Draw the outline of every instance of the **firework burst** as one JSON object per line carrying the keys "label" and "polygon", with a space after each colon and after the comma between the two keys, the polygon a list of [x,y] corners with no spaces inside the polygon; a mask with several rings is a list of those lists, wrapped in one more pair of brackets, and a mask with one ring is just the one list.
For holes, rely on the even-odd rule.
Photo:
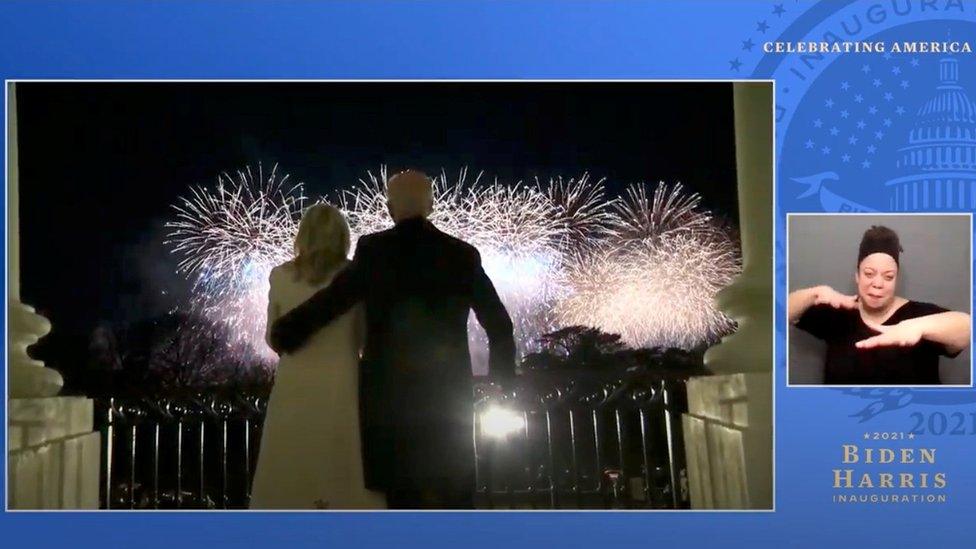
{"label": "firework burst", "polygon": [[655,239],[678,232],[696,232],[710,229],[711,214],[699,208],[701,199],[697,193],[685,194],[680,183],[670,187],[661,182],[649,196],[646,185],[642,184],[629,187],[624,198],[613,203],[614,214],[610,222],[610,232],[615,240],[624,241]]}
{"label": "firework burst", "polygon": [[174,206],[175,220],[165,225],[171,231],[166,242],[181,258],[178,269],[193,280],[194,297],[190,307],[192,311],[225,325],[232,336],[228,345],[261,358],[270,358],[274,356],[263,340],[269,274],[273,267],[290,259],[299,216],[305,201],[301,184],[290,185],[287,174],[279,178],[276,164],[267,174],[260,163],[256,171],[248,167],[236,172],[236,178],[224,173],[219,175],[214,189],[198,186],[191,189],[189,197],[183,198]]}
{"label": "firework burst", "polygon": [[591,244],[595,240],[606,235],[614,220],[613,209],[617,202],[616,200],[609,200],[605,197],[604,186],[605,179],[592,180],[587,172],[580,177],[567,179],[561,177],[553,178],[544,184],[537,179],[536,184],[538,188],[542,189],[556,210],[557,219],[563,226],[566,238],[564,244],[567,251]]}
{"label": "firework burst", "polygon": [[565,265],[564,282],[569,291],[556,305],[557,318],[562,325],[580,324],[619,334],[626,343],[634,347],[678,347],[688,349],[727,334],[734,326],[730,319],[714,308],[713,300],[717,292],[729,284],[741,270],[738,248],[721,226],[711,221],[710,215],[698,209],[698,195],[683,196],[679,185],[670,188],[662,183],[655,190],[650,200],[644,186],[629,188],[625,199],[614,205],[615,215],[611,223],[611,236],[593,248],[573,253]]}
{"label": "firework burst", "polygon": [[[564,326],[581,324],[620,334],[629,345],[691,347],[729,332],[733,322],[712,307],[712,299],[740,270],[738,248],[727,232],[699,207],[700,197],[662,184],[651,193],[643,186],[630,187],[623,199],[606,199],[602,180],[593,180],[586,174],[578,178],[508,185],[462,169],[454,179],[443,172],[434,178],[434,210],[430,219],[438,228],[477,247],[484,267],[513,318],[520,352],[536,350],[539,336]],[[222,173],[214,190],[196,186],[174,208],[176,219],[167,225],[171,230],[168,242],[181,257],[180,270],[194,281],[193,309],[229,327],[233,346],[243,354],[269,360],[274,356],[264,343],[269,273],[273,267],[291,259],[298,222],[306,200],[300,184],[292,185],[273,168],[268,175],[259,167],[256,173],[248,168],[231,177]],[[392,227],[384,197],[388,173],[383,167],[334,197],[356,237]],[[476,371],[486,370],[486,336],[472,316],[470,321],[473,359]]]}

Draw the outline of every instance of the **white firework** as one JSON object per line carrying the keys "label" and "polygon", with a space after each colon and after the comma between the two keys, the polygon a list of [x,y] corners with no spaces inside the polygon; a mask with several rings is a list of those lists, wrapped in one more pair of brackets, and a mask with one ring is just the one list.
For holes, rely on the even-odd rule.
{"label": "white firework", "polygon": [[249,166],[236,172],[236,178],[224,172],[218,176],[215,188],[192,187],[189,197],[182,198],[173,207],[176,213],[175,220],[165,225],[171,230],[166,242],[182,257],[178,269],[193,280],[192,311],[228,326],[231,339],[228,344],[244,353],[267,359],[274,356],[264,341],[264,334],[269,275],[273,267],[292,258],[297,224],[305,199],[301,184],[290,185],[287,174],[279,178],[276,164],[267,174],[259,163],[256,172]]}
{"label": "white firework", "polygon": [[[509,185],[461,170],[453,180],[443,172],[434,179],[434,210],[430,219],[438,228],[477,247],[484,267],[513,319],[520,352],[536,350],[539,336],[565,326],[581,324],[620,334],[629,345],[691,347],[730,331],[733,322],[712,307],[712,299],[741,269],[735,241],[699,207],[700,198],[661,184],[650,194],[644,186],[629,188],[624,199],[605,199],[603,180],[591,180],[587,174],[575,179]],[[305,199],[301,184],[289,185],[287,176],[278,178],[276,166],[268,175],[259,166],[256,174],[247,167],[232,177],[222,173],[214,190],[196,186],[173,207],[177,218],[166,225],[172,230],[168,242],[181,257],[180,271],[193,279],[193,309],[226,325],[233,336],[227,344],[243,355],[269,360],[274,356],[264,342],[270,269],[293,258],[293,244]],[[340,192],[336,201],[347,217],[353,238],[393,227],[386,205],[387,170],[383,168]],[[487,366],[487,339],[472,315],[470,335],[476,372]]]}
{"label": "white firework", "polygon": [[617,203],[616,199],[610,200],[605,196],[604,179],[592,180],[587,172],[578,178],[565,179],[561,176],[551,179],[546,183],[536,180],[537,187],[543,190],[557,210],[558,220],[562,223],[566,238],[563,246],[569,252],[580,247],[586,247],[607,234],[614,221],[613,209]]}
{"label": "white firework", "polygon": [[640,184],[629,187],[624,198],[613,203],[614,215],[610,223],[610,231],[614,239],[621,241],[652,239],[676,232],[693,232],[710,229],[711,214],[699,208],[702,199],[697,193],[685,194],[680,183],[670,187],[661,181],[649,196],[646,184]]}
{"label": "white firework", "polygon": [[733,240],[703,212],[697,209],[697,195],[683,196],[678,186],[670,188],[660,183],[649,201],[644,186],[629,189],[625,200],[616,205],[612,237],[594,248],[574,253],[563,271],[568,294],[556,306],[557,317],[561,325],[585,325],[621,335],[624,342],[633,347],[677,347],[687,349],[715,340],[734,329],[733,322],[714,307],[714,298],[718,291],[727,286],[741,271],[739,252]]}

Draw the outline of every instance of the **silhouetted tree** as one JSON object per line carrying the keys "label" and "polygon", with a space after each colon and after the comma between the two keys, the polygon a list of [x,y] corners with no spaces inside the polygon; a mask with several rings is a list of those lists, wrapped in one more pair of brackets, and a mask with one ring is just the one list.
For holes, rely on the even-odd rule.
{"label": "silhouetted tree", "polygon": [[539,352],[527,354],[522,360],[522,369],[532,371],[552,371],[570,369],[583,369],[596,370],[614,366],[608,359],[625,348],[618,335],[605,333],[595,328],[580,326],[570,326],[545,335],[538,340],[542,348]]}
{"label": "silhouetted tree", "polygon": [[538,352],[524,356],[521,366],[525,371],[548,372],[569,371],[598,373],[640,371],[668,377],[685,377],[708,374],[702,363],[703,349],[691,351],[672,348],[651,348],[631,349],[622,343],[618,334],[610,334],[595,328],[583,326],[570,326],[545,335],[539,339],[542,349]]}
{"label": "silhouetted tree", "polygon": [[271,380],[270,370],[260,360],[229,347],[230,335],[224,325],[196,316],[170,314],[165,316],[134,324],[116,332],[106,327],[99,327],[92,336],[90,370],[94,374],[110,373],[108,387],[94,388],[92,394],[157,392],[161,393],[229,386],[270,384]]}

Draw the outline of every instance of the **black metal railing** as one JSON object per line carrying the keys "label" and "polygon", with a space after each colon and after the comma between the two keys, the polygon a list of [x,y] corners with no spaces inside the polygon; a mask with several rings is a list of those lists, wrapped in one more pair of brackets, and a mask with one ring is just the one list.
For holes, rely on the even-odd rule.
{"label": "black metal railing", "polygon": [[101,504],[103,508],[148,509],[242,509],[248,506],[252,476],[256,462],[258,445],[267,399],[251,395],[227,396],[198,394],[190,397],[166,398],[113,398],[97,400],[97,418],[102,434]]}
{"label": "black metal railing", "polygon": [[[474,414],[476,505],[482,508],[630,508],[667,509],[688,508],[686,490],[682,488],[685,467],[680,416],[687,406],[683,381],[640,373],[602,380],[545,381],[523,377],[517,386],[500,395],[479,384]],[[138,397],[97,399],[97,418],[102,434],[101,506],[112,509],[247,509],[267,401],[264,397],[244,394],[230,395],[214,393],[180,397]],[[492,414],[500,415],[508,424],[492,425]]]}
{"label": "black metal railing", "polygon": [[[681,413],[687,409],[684,382],[642,374],[604,381],[575,381],[541,387],[526,385],[504,396],[481,394],[475,412],[476,444],[476,493],[478,506],[489,508],[614,508],[679,509],[688,507],[681,422]],[[493,408],[512,420],[508,429],[486,429],[486,419]]]}

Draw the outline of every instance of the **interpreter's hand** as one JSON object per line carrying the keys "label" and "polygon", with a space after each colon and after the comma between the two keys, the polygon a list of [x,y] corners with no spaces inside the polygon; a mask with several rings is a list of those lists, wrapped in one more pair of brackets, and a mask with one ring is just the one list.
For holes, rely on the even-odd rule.
{"label": "interpreter's hand", "polygon": [[857,296],[841,294],[829,286],[819,286],[817,290],[816,298],[813,305],[828,305],[836,309],[855,309],[858,307],[857,300]]}
{"label": "interpreter's hand", "polygon": [[877,335],[860,341],[855,344],[858,349],[868,349],[880,347],[910,347],[919,343],[923,336],[923,326],[919,319],[908,319],[894,325],[888,326],[865,320],[866,324],[873,330],[881,332]]}

